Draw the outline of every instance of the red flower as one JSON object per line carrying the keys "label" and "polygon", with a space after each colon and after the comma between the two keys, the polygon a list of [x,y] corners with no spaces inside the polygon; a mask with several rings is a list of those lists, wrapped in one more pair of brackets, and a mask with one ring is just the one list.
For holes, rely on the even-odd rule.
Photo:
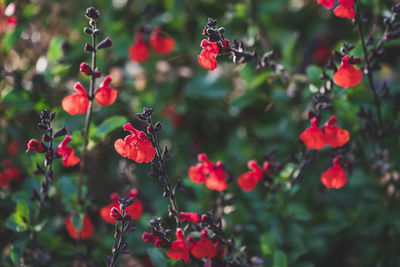
{"label": "red flower", "polygon": [[167,252],[167,256],[173,259],[179,260],[182,259],[186,262],[190,261],[189,260],[189,248],[184,239],[183,233],[181,229],[177,228],[176,232],[177,240],[173,242],[172,243],[171,247]]}
{"label": "red flower", "polygon": [[42,142],[39,141],[34,139],[32,139],[28,142],[27,146],[27,150],[25,152],[31,151],[35,151],[39,153],[43,152],[44,150]]}
{"label": "red flower", "polygon": [[151,233],[145,232],[142,236],[142,240],[145,242],[151,242],[153,243],[155,247],[162,248],[169,248],[170,246],[170,244],[164,238],[156,236],[155,235]]}
{"label": "red flower", "polygon": [[130,123],[128,123],[123,126],[124,130],[131,132],[131,134],[125,137],[124,140],[120,139],[117,140],[114,145],[116,150],[121,156],[126,157],[135,161],[138,163],[146,162],[150,162],[154,158],[155,154],[155,150],[148,136],[144,132],[134,129]]}
{"label": "red flower", "polygon": [[347,180],[345,172],[340,163],[340,162],[339,158],[335,157],[333,161],[334,166],[329,168],[327,171],[322,174],[321,179],[322,183],[327,187],[330,188],[334,188],[338,189],[342,187],[346,184]]}
{"label": "red flower", "polygon": [[200,259],[204,257],[210,258],[214,258],[218,254],[219,250],[215,244],[209,239],[208,238],[207,232],[204,228],[201,231],[201,240],[194,242],[193,243],[190,247],[190,251],[195,258]]}
{"label": "red flower", "polygon": [[320,4],[324,6],[328,9],[329,9],[333,8],[334,4],[335,1],[333,0],[318,0],[318,4]]}
{"label": "red flower", "polygon": [[115,102],[117,95],[117,91],[109,86],[109,84],[112,80],[110,76],[106,76],[104,81],[102,82],[95,95],[95,99],[98,104],[102,106],[106,106],[111,105]]}
{"label": "red flower", "polygon": [[179,217],[180,221],[182,222],[189,221],[194,223],[198,223],[200,221],[200,217],[197,213],[189,212],[180,212]]}
{"label": "red flower", "polygon": [[139,63],[146,61],[149,57],[149,53],[148,48],[141,35],[138,31],[135,35],[135,40],[134,44],[129,47],[129,51],[130,59]]}
{"label": "red flower", "polygon": [[89,101],[88,96],[86,91],[83,87],[78,81],[74,86],[74,90],[78,92],[72,94],[72,95],[64,97],[62,101],[62,106],[65,111],[71,115],[82,114],[86,112],[89,106]]}
{"label": "red flower", "polygon": [[73,148],[68,146],[68,144],[72,139],[72,137],[70,136],[65,136],[64,140],[57,146],[57,154],[61,156],[62,156],[62,164],[66,167],[68,167],[76,165],[78,162],[79,164],[80,159],[75,156],[75,153]]}
{"label": "red flower", "polygon": [[238,183],[242,190],[246,191],[250,191],[254,189],[258,181],[262,179],[263,175],[263,171],[261,167],[260,168],[255,160],[252,160],[248,161],[248,168],[252,170],[241,175],[238,179]]}
{"label": "red flower", "polygon": [[357,69],[351,64],[349,64],[349,57],[350,56],[346,55],[342,58],[342,62],[338,69],[336,73],[334,73],[334,81],[337,85],[345,88],[357,86],[361,81],[363,77],[362,71],[358,69]]}
{"label": "red flower", "polygon": [[309,149],[314,149],[318,150],[323,148],[327,143],[326,141],[324,132],[318,127],[318,119],[314,116],[311,120],[311,127],[306,129],[305,131],[300,134],[300,138]]}
{"label": "red flower", "polygon": [[161,34],[161,27],[156,27],[158,28],[154,29],[150,36],[150,44],[155,52],[158,54],[163,55],[168,54],[174,50],[175,46],[175,40],[170,37],[166,37]]}
{"label": "red flower", "polygon": [[333,125],[338,120],[336,116],[332,116],[325,124],[324,128],[323,128],[326,138],[327,143],[334,148],[342,146],[348,142],[350,138],[349,133],[348,131],[340,128],[340,127]]}
{"label": "red flower", "polygon": [[209,42],[203,39],[200,46],[205,49],[203,49],[198,57],[198,61],[201,66],[206,69],[213,71],[217,66],[217,64],[216,57],[219,51],[219,47],[217,43],[218,42]]}
{"label": "red flower", "polygon": [[334,13],[337,17],[352,19],[355,17],[355,11],[353,8],[354,4],[354,0],[338,0],[339,6],[335,8]]}
{"label": "red flower", "polygon": [[[103,219],[105,221],[108,223],[114,224],[116,221],[115,216],[114,218],[111,214],[111,210],[115,208],[118,212],[122,214],[122,210],[120,209],[120,205],[118,201],[118,195],[114,193],[110,195],[113,201],[112,203],[100,209],[100,215]],[[126,208],[126,212],[130,215],[131,219],[139,219],[141,216],[143,212],[143,205],[140,201],[136,199],[136,201],[128,207]],[[130,197],[135,197],[136,195],[136,190],[131,190]]]}
{"label": "red flower", "polygon": [[197,159],[203,163],[198,163],[194,166],[191,166],[188,171],[188,175],[191,180],[196,183],[205,183],[207,188],[218,191],[222,191],[226,190],[228,185],[226,181],[227,176],[223,168],[222,162],[218,162],[215,164],[209,160],[205,154],[199,154]]}
{"label": "red flower", "polygon": [[8,187],[10,180],[11,179],[7,176],[0,172],[0,188],[4,188]]}
{"label": "red flower", "polygon": [[77,240],[78,239],[82,240],[91,239],[89,238],[93,235],[94,227],[88,215],[86,213],[84,216],[81,229],[78,233],[72,221],[72,217],[74,216],[74,213],[71,213],[69,217],[65,218],[66,229],[71,237],[72,238]]}

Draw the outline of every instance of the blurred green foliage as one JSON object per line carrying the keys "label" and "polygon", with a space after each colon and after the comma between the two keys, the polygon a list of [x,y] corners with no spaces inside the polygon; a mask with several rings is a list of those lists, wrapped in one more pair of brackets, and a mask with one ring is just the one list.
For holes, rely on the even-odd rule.
{"label": "blurred green foliage", "polygon": [[[158,180],[147,176],[150,166],[121,158],[114,150],[114,141],[125,136],[122,126],[126,121],[143,130],[143,126],[134,115],[145,107],[154,107],[156,120],[162,121],[161,144],[167,144],[172,155],[167,163],[172,181],[182,180],[186,190],[177,196],[180,210],[203,213],[214,207],[218,194],[190,181],[187,176],[187,169],[195,164],[198,153],[205,152],[213,161],[222,160],[234,179],[227,190],[235,199],[232,211],[224,215],[226,234],[234,237],[238,246],[246,246],[247,255],[263,258],[265,266],[400,266],[399,180],[382,183],[386,174],[397,174],[399,140],[398,135],[400,85],[397,71],[400,67],[397,40],[388,44],[381,71],[376,73],[377,85],[389,81],[392,96],[382,99],[384,119],[393,125],[393,134],[380,141],[390,156],[387,160],[389,168],[385,174],[373,168],[378,144],[372,143],[363,135],[362,122],[356,114],[361,106],[374,109],[372,96],[365,79],[358,87],[346,89],[333,87],[333,108],[324,114],[324,121],[334,114],[338,116],[340,126],[350,131],[353,156],[353,169],[346,186],[339,190],[321,190],[320,174],[331,166],[330,148],[323,149],[314,163],[306,168],[301,183],[291,184],[289,179],[296,166],[289,163],[274,179],[274,184],[282,184],[282,190],[266,193],[260,185],[252,192],[243,192],[237,185],[236,178],[247,169],[247,161],[254,158],[261,164],[263,155],[270,149],[277,148],[276,160],[282,161],[298,153],[303,145],[298,142],[299,134],[308,126],[307,113],[311,106],[314,87],[319,89],[322,83],[319,79],[323,66],[314,55],[319,47],[340,48],[343,41],[356,44],[354,56],[363,56],[355,26],[350,21],[337,18],[313,0],[226,1],[202,0],[126,1],[122,0],[72,1],[18,0],[16,29],[3,30],[0,35],[0,57],[2,76],[0,82],[0,160],[10,159],[21,171],[24,179],[0,191],[0,237],[0,246],[3,255],[1,265],[12,266],[24,261],[38,267],[42,259],[48,260],[49,266],[70,266],[76,263],[76,242],[69,237],[64,227],[64,217],[71,211],[77,211],[77,167],[65,168],[58,162],[54,165],[55,181],[50,188],[51,205],[39,211],[30,199],[33,188],[38,189],[42,177],[33,175],[35,164],[43,162],[42,155],[25,154],[25,145],[30,138],[40,139],[40,132],[36,128],[40,110],[46,108],[57,113],[54,129],[66,126],[73,139],[71,143],[79,155],[83,142],[84,115],[71,116],[63,111],[60,104],[63,97],[71,93],[74,82],[79,81],[88,89],[89,79],[79,74],[79,64],[91,58],[82,48],[89,39],[81,30],[87,25],[82,13],[91,4],[101,11],[99,25],[102,37],[110,36],[114,42],[112,48],[98,53],[98,65],[104,75],[110,74],[113,78],[112,86],[119,91],[115,105],[101,108],[95,105],[93,123],[90,127],[89,160],[84,189],[92,201],[89,210],[96,229],[93,238],[81,245],[88,264],[104,264],[104,255],[110,254],[113,240],[113,226],[106,224],[98,215],[98,209],[110,203],[109,195],[114,192],[121,195],[132,188],[139,189],[139,199],[145,204],[145,214],[134,223],[138,229],[127,237],[133,254],[122,259],[121,266],[131,266],[132,260],[150,257],[155,266],[183,266],[183,264],[166,258],[165,252],[141,241],[141,234],[149,229],[147,222],[154,216],[167,216],[168,201],[162,197],[162,186]],[[226,39],[242,40],[260,54],[270,49],[276,51],[282,65],[298,78],[296,84],[286,85],[268,69],[255,72],[253,64],[234,65],[228,56],[218,57],[218,69],[211,73],[198,66],[197,56],[200,52],[201,33],[209,17],[215,18],[226,29]],[[176,41],[176,50],[167,56],[152,55],[148,61],[140,65],[129,60],[128,50],[133,41],[135,27],[140,24],[159,26]],[[362,0],[360,5],[371,23],[376,23],[371,36],[378,38],[382,33],[382,19],[395,1]],[[8,153],[11,142],[21,145],[16,156]],[[143,15],[144,6],[150,6],[154,12],[150,19]],[[129,166],[129,174],[121,173],[122,166]],[[4,7],[11,1],[0,1]]]}

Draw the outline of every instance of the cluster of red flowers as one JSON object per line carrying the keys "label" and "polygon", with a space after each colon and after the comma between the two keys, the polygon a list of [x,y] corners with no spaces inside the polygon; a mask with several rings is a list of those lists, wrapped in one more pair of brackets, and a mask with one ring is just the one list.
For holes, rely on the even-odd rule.
{"label": "cluster of red flowers", "polygon": [[123,125],[123,129],[132,133],[124,138],[124,140],[120,139],[115,141],[114,146],[116,150],[122,157],[126,157],[133,160],[137,162],[137,163],[148,162],[152,161],[155,155],[155,150],[148,136],[144,132],[134,129],[130,123],[125,123],[127,124]]}
{"label": "cluster of red flowers", "polygon": [[12,165],[12,164],[9,160],[5,160],[3,163],[4,169],[1,173],[0,171],[0,188],[3,188],[8,187],[9,184],[11,180],[19,180],[21,176],[21,175],[18,169]]}
{"label": "cluster of red flowers", "polygon": [[347,55],[346,55],[342,58],[342,62],[337,71],[333,74],[334,81],[337,85],[345,88],[352,87],[356,86],[357,85],[362,81],[363,75],[362,71],[354,67],[353,64],[359,64],[361,63],[361,59],[359,57],[351,58]]}
{"label": "cluster of red flowers", "polygon": [[[74,90],[77,92],[65,97],[62,101],[62,106],[65,111],[71,115],[81,114],[86,113],[89,107],[90,100],[88,95],[84,87],[78,82],[74,86]],[[112,105],[115,101],[117,96],[117,91],[109,86],[112,80],[110,76],[107,76],[104,81],[100,85],[95,94],[94,97],[97,103],[102,106]],[[81,71],[87,75],[91,73],[87,71],[88,63],[81,63]],[[82,64],[86,64],[87,67],[83,67],[82,68]]]}
{"label": "cluster of red flowers", "polygon": [[300,138],[309,149],[319,150],[328,145],[335,148],[342,146],[348,142],[350,138],[350,136],[347,130],[342,129],[338,126],[334,125],[338,120],[336,116],[332,116],[324,125],[324,126],[321,130],[318,126],[318,120],[315,116],[311,120],[311,127],[307,128],[305,131],[300,134]]}
{"label": "cluster of red flowers", "polygon": [[228,176],[224,170],[223,163],[219,161],[215,164],[207,158],[207,154],[198,154],[198,161],[201,161],[195,165],[190,167],[188,171],[188,175],[191,180],[196,183],[204,183],[209,189],[219,191],[223,191],[227,189],[228,185],[226,180]]}
{"label": "cluster of red flowers", "polygon": [[[211,259],[217,257],[221,259],[225,253],[225,249],[220,247],[220,241],[211,239],[208,236],[207,230],[203,229],[200,231],[201,239],[196,241],[192,236],[187,237],[188,244],[184,239],[184,235],[183,231],[179,228],[177,228],[176,233],[177,240],[176,240],[171,243],[162,237],[156,235],[152,233],[145,232],[142,236],[142,240],[145,242],[152,242],[155,247],[164,248],[168,248],[167,256],[173,259],[179,260],[182,259],[187,263],[190,259],[190,252],[196,259],[207,258]],[[181,212],[179,216],[181,222],[188,221],[194,223],[198,223],[207,219],[207,215],[202,215],[200,220],[200,216],[196,213],[188,212]]]}
{"label": "cluster of red flowers", "polygon": [[267,174],[271,174],[272,170],[270,162],[266,161],[263,164],[263,168],[260,167],[255,160],[252,160],[248,161],[248,167],[251,171],[245,173],[239,176],[238,181],[237,181],[242,190],[246,191],[250,191],[254,189],[256,186],[259,180],[263,178],[264,171]]}
{"label": "cluster of red flowers", "polygon": [[149,37],[149,41],[147,42],[140,30],[137,30],[135,34],[135,40],[133,44],[129,47],[129,51],[130,59],[133,61],[140,63],[148,60],[149,56],[149,43],[154,52],[160,55],[165,55],[170,53],[174,50],[175,46],[175,41],[171,37],[165,36],[161,33],[161,28],[157,26],[151,33]]}
{"label": "cluster of red flowers", "polygon": [[[72,140],[72,136],[65,136],[64,140],[60,143],[57,147],[56,153],[60,156],[62,157],[62,164],[66,167],[74,166],[79,163],[80,159],[79,158],[75,156],[75,152],[73,148],[67,145]],[[27,144],[27,148],[26,152],[30,151],[34,151],[38,153],[44,153],[48,151],[48,147],[43,143],[42,142],[35,139],[31,139]]]}
{"label": "cluster of red flowers", "polygon": [[[344,18],[353,19],[355,16],[355,12],[354,8],[355,2],[354,0],[339,0],[338,3],[339,5],[334,9],[334,13],[337,17]],[[332,9],[334,6],[335,0],[318,0],[318,3],[324,6],[328,9]]]}
{"label": "cluster of red flowers", "polygon": [[15,14],[17,8],[17,4],[15,2],[11,2],[11,3],[6,6],[8,7],[4,7],[3,3],[0,3],[0,33],[4,32],[5,31],[14,29],[17,26],[18,20]]}
{"label": "cluster of red flowers", "polygon": [[65,219],[65,223],[67,231],[69,234],[71,238],[78,240],[85,240],[90,239],[94,231],[94,227],[92,222],[90,218],[87,214],[84,214],[84,217],[83,217],[81,229],[78,231],[75,226],[72,219],[75,214],[77,213],[72,213],[66,218]]}
{"label": "cluster of red flowers", "polygon": [[[111,211],[114,207],[121,214],[122,214],[122,210],[120,209],[120,205],[118,201],[118,196],[116,193],[112,193],[110,198],[114,201],[112,203],[100,209],[100,215],[103,219],[105,222],[113,224],[117,221],[115,217],[116,216],[112,216]],[[136,199],[135,202],[126,208],[126,211],[129,215],[131,219],[138,219],[141,217],[143,210],[143,205],[140,201]],[[137,193],[138,193],[136,189],[132,189],[129,193],[129,197],[137,197]]]}
{"label": "cluster of red flowers", "polygon": [[[350,136],[347,130],[342,129],[338,126],[334,125],[338,120],[336,116],[332,116],[324,125],[324,126],[321,130],[318,126],[318,120],[315,116],[311,120],[311,126],[301,133],[300,138],[309,149],[314,149],[319,150],[328,145],[335,148],[340,147],[347,143],[350,138]],[[321,178],[322,183],[327,187],[332,187],[337,189],[343,187],[346,183],[346,177],[344,169],[341,167],[339,159],[335,157],[334,162],[334,166],[324,173]]]}

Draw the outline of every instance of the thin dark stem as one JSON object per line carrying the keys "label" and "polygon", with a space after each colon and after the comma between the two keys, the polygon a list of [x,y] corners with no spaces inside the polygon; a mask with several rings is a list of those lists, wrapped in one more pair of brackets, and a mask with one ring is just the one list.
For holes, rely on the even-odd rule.
{"label": "thin dark stem", "polygon": [[[123,237],[125,233],[126,223],[125,218],[126,212],[125,214],[125,209],[123,209],[121,224],[121,231],[119,234],[118,240],[115,240],[114,243],[112,252],[113,254],[109,267],[113,267],[116,266],[117,259],[118,259],[123,241]],[[116,222],[115,227],[115,234],[119,233],[118,232],[118,222]]]}
{"label": "thin dark stem", "polygon": [[173,216],[175,217],[178,227],[180,227],[180,223],[179,216],[178,208],[176,202],[174,189],[173,191],[168,174],[165,166],[164,159],[162,155],[161,151],[157,137],[155,133],[151,133],[150,135],[152,139],[152,142],[156,151],[156,155],[159,159],[158,162],[162,178],[169,193],[169,196],[172,207]]}
{"label": "thin dark stem", "polygon": [[[89,92],[88,96],[89,100],[89,107],[87,111],[86,116],[84,130],[84,144],[82,156],[82,159],[80,163],[80,168],[78,180],[78,190],[77,194],[78,198],[78,203],[82,203],[82,187],[83,181],[82,183],[87,154],[88,138],[91,120],[92,115],[93,103],[94,94],[95,80],[96,79],[94,70],[96,69],[96,35],[92,33],[92,45],[93,49],[92,54],[92,72],[91,76]],[[96,24],[95,21],[92,21],[92,32],[94,32],[96,28]]]}
{"label": "thin dark stem", "polygon": [[359,4],[357,0],[356,2],[356,22],[360,36],[361,41],[365,60],[367,69],[367,75],[368,79],[373,95],[376,108],[377,112],[379,127],[382,131],[383,127],[382,117],[381,113],[379,96],[378,96],[377,92],[373,79],[371,66],[370,65],[369,56],[362,27],[362,23],[359,11]]}

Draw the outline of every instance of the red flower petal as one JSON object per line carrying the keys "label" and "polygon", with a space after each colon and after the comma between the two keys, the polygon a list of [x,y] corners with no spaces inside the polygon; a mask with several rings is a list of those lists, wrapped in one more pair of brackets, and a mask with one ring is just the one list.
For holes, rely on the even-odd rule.
{"label": "red flower petal", "polygon": [[333,0],[318,0],[318,4],[320,4],[324,6],[328,9],[329,9],[333,8],[334,4],[335,1]]}
{"label": "red flower petal", "polygon": [[65,111],[71,115],[82,114],[86,112],[89,106],[89,101],[88,96],[85,90],[80,83],[76,83],[73,89],[77,91],[77,93],[73,93],[72,95],[64,97],[62,101],[62,106]]}
{"label": "red flower petal", "polygon": [[197,213],[191,212],[180,212],[179,217],[180,221],[183,222],[187,221],[195,223],[198,223],[200,221],[200,217]]}
{"label": "red flower petal", "polygon": [[300,138],[309,149],[314,149],[318,150],[321,149],[327,144],[324,133],[317,125],[317,119],[315,116],[311,121],[311,127],[306,129],[303,133],[300,134]]}
{"label": "red flower petal", "polygon": [[344,170],[341,166],[338,158],[334,158],[334,166],[329,168],[327,171],[322,174],[321,179],[322,183],[327,187],[330,188],[334,188],[338,189],[342,187],[346,184],[347,180],[346,175]]}
{"label": "red flower petal", "polygon": [[196,183],[203,183],[206,181],[206,177],[202,170],[203,170],[203,164],[201,163],[199,163],[195,166],[191,166],[188,171],[188,175],[191,180]]}
{"label": "red flower petal", "polygon": [[57,146],[57,150],[56,151],[61,157],[62,155],[62,164],[66,167],[68,167],[76,165],[80,160],[80,159],[75,156],[75,153],[72,147],[69,147],[68,144],[72,139],[72,137],[70,136],[65,136],[64,140]]}
{"label": "red flower petal", "polygon": [[134,44],[130,46],[129,51],[130,59],[139,63],[146,61],[149,57],[149,53],[148,48],[146,44],[142,38],[140,34],[136,34],[135,37],[136,40]]}
{"label": "red flower petal", "polygon": [[134,129],[131,124],[127,123],[122,127],[126,130],[131,132],[132,134],[125,137],[124,140],[119,139],[115,142],[114,146],[116,150],[121,156],[126,157],[133,160],[137,162],[137,163],[148,162],[152,161],[155,155],[155,150],[148,136],[144,132]]}
{"label": "red flower petal", "polygon": [[334,81],[337,85],[345,88],[357,86],[361,81],[363,77],[361,70],[357,69],[351,64],[346,63],[346,57],[348,58],[347,54],[343,59],[342,62],[337,71],[334,75]]}
{"label": "red flower petal", "polygon": [[177,238],[177,240],[172,243],[171,247],[167,252],[167,256],[173,259],[179,260],[182,259],[186,262],[190,261],[189,260],[189,248],[183,238],[183,233],[181,229],[177,228],[176,234]]}
{"label": "red flower petal", "polygon": [[218,172],[211,172],[209,176],[205,183],[206,187],[212,190],[221,191],[223,191],[227,189],[228,185],[226,181],[226,176],[225,172],[221,171],[216,171]]}
{"label": "red flower petal", "polygon": [[201,236],[202,236],[201,240],[200,240],[196,242],[191,246],[191,250],[190,250],[194,257],[200,259],[204,257],[210,258],[214,258],[218,253],[218,249],[214,243],[210,240],[209,240],[207,235],[207,231],[203,229],[201,232]]}
{"label": "red flower petal", "polygon": [[112,105],[115,101],[117,96],[117,91],[109,86],[109,84],[112,80],[110,76],[107,76],[99,88],[95,95],[95,99],[98,104],[102,106]]}
{"label": "red flower petal", "polygon": [[65,222],[67,230],[71,238],[84,240],[88,239],[92,236],[94,229],[94,227],[88,215],[86,213],[84,216],[82,224],[82,228],[80,232],[78,233],[71,219],[74,214],[71,214],[69,217],[65,218]]}
{"label": "red flower petal", "polygon": [[355,10],[351,7],[353,6],[343,5],[339,5],[338,7],[334,9],[334,13],[337,17],[344,18],[353,19],[355,16]]}
{"label": "red flower petal", "polygon": [[161,30],[158,26],[152,33],[150,37],[150,44],[155,52],[158,54],[163,55],[168,54],[174,50],[175,46],[175,40],[170,37],[166,37],[161,35]]}
{"label": "red flower petal", "polygon": [[329,145],[335,148],[335,147],[339,147],[344,145],[345,144],[350,140],[350,136],[348,131],[340,128],[340,127],[333,125],[337,120],[337,116],[332,116],[329,121],[325,124],[324,129],[326,139]]}
{"label": "red flower petal", "polygon": [[208,42],[205,40],[203,40],[201,45],[206,48],[203,49],[198,57],[198,61],[200,65],[204,68],[209,70],[212,71],[217,67],[217,64],[216,57],[219,51],[218,43],[214,42]]}
{"label": "red flower petal", "polygon": [[39,141],[34,139],[32,139],[28,142],[27,146],[27,150],[25,152],[31,151],[35,151],[39,153],[43,152],[44,150],[42,142]]}
{"label": "red flower petal", "polygon": [[256,187],[257,183],[261,178],[262,180],[263,173],[262,169],[258,165],[256,161],[251,159],[248,163],[248,168],[252,170],[253,171],[247,172],[245,173],[240,176],[237,181],[242,190],[246,191],[250,191],[254,189]]}

